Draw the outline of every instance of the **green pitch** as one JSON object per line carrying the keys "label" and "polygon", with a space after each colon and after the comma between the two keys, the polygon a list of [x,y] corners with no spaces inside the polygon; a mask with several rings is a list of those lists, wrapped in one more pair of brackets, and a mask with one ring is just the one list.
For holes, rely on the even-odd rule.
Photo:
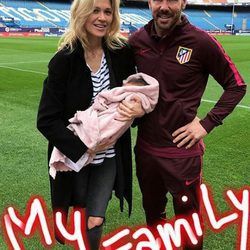
{"label": "green pitch", "polygon": [[[50,199],[48,178],[46,162],[46,140],[36,131],[36,115],[43,81],[47,73],[47,63],[56,50],[58,38],[0,38],[0,163],[1,171],[0,194],[0,208],[1,220],[7,207],[13,206],[19,210],[21,214],[25,213],[26,205],[31,196],[38,195],[44,199],[50,212]],[[204,159],[203,172],[204,182],[210,186],[218,212],[223,213],[232,209],[226,201],[224,191],[230,188],[237,190],[250,185],[250,173],[249,169],[250,161],[249,147],[250,135],[250,94],[248,93],[231,116],[226,119],[223,126],[217,128],[205,138],[206,152]],[[144,223],[144,217],[141,205],[141,196],[135,176],[134,183],[133,213],[129,219],[126,211],[120,215],[117,200],[113,198],[107,214],[107,222],[105,226],[105,234],[123,225],[139,225]],[[233,60],[247,83],[250,82],[249,68],[250,62],[250,37],[226,36],[228,37],[217,37]],[[206,224],[204,250],[232,250],[236,249],[237,224],[215,233]],[[199,112],[200,117],[204,116],[212,107],[220,95],[222,89],[214,80],[210,78]],[[26,249],[44,249],[37,235],[31,238],[23,240]],[[8,249],[3,233],[3,223],[1,224],[0,249]],[[72,247],[64,247],[56,245],[51,249],[72,249]],[[169,205],[170,216],[173,215],[171,203]],[[136,135],[136,130],[132,130],[134,140]]]}

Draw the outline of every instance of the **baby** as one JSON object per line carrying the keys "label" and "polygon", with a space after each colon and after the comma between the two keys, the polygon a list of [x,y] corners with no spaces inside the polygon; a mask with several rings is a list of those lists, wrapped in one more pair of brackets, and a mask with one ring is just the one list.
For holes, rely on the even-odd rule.
{"label": "baby", "polygon": [[[111,141],[113,146],[119,137],[130,127],[134,119],[127,121],[120,121],[119,118],[122,115],[116,110],[122,100],[132,101],[136,97],[140,98],[142,106],[146,113],[152,112],[158,102],[159,90],[159,85],[156,79],[143,73],[138,73],[128,77],[127,79],[123,81],[123,86],[100,92],[96,97],[92,106],[84,111],[77,111],[73,118],[69,119],[70,125],[67,127],[74,132],[74,134],[78,136],[88,148],[94,151],[95,146],[108,140],[110,144]],[[54,147],[49,164],[50,166],[50,174],[54,179],[56,175],[56,171],[68,171],[73,170],[78,172],[84,166],[88,165],[93,159],[95,155],[90,153],[86,152],[84,156],[84,162],[80,169],[71,160],[61,153],[58,149]]]}

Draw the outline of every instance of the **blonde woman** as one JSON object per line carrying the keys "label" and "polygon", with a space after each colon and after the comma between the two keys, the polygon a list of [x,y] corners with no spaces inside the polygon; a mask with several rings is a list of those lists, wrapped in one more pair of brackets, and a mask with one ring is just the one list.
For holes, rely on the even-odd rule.
{"label": "blonde woman", "polygon": [[[72,117],[77,110],[85,110],[90,106],[97,94],[103,90],[122,85],[122,80],[127,78],[131,74],[135,73],[134,61],[132,53],[119,33],[120,26],[119,11],[119,0],[74,0],[71,7],[71,15],[69,28],[60,41],[58,50],[49,63],[48,77],[45,79],[38,112],[37,125],[38,129],[49,141],[48,159],[54,146],[70,159],[71,163],[80,166],[85,153],[89,152],[87,146],[67,128],[68,119]],[[51,196],[53,211],[64,211],[66,220],[69,206],[85,209],[87,236],[90,250],[98,249],[106,210],[113,190],[120,201],[120,208],[123,209],[123,199],[127,200],[130,214],[132,195],[132,173],[130,134],[128,130],[118,141],[114,147],[110,147],[109,143],[97,146],[95,150],[96,156],[91,163],[79,172],[59,172],[54,179],[50,177]],[[140,116],[144,113],[140,103],[137,99],[134,103],[121,105],[119,109],[125,120]],[[63,244],[64,240],[56,228],[56,239]]]}

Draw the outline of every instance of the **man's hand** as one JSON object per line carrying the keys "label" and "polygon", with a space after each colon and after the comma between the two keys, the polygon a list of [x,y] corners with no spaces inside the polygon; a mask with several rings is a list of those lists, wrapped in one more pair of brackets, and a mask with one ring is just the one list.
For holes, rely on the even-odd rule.
{"label": "man's hand", "polygon": [[193,121],[182,127],[176,130],[172,135],[174,138],[173,142],[176,143],[178,143],[177,146],[179,148],[185,145],[186,145],[185,148],[188,149],[190,148],[201,139],[207,135],[207,133],[206,131],[199,122],[201,120],[197,117],[195,117]]}
{"label": "man's hand", "polygon": [[135,118],[142,117],[145,113],[144,109],[142,107],[141,100],[139,97],[135,97],[134,96],[133,101],[125,101],[127,100],[122,101],[117,109],[120,114],[120,117],[116,119],[118,120],[121,121],[127,121]]}

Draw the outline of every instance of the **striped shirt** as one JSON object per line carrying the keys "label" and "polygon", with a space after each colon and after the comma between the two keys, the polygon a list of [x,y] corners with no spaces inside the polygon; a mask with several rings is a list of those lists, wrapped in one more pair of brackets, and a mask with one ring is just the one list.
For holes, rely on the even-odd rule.
{"label": "striped shirt", "polygon": [[[93,94],[92,101],[91,105],[94,101],[94,100],[98,93],[102,92],[101,91],[109,89],[110,87],[109,71],[107,62],[105,56],[104,52],[103,54],[100,67],[98,71],[94,73],[88,65],[91,71],[91,75],[93,87]],[[104,160],[106,158],[111,158],[115,156],[115,150],[113,146],[111,147],[105,151],[98,152],[91,163],[92,164],[101,164]]]}

